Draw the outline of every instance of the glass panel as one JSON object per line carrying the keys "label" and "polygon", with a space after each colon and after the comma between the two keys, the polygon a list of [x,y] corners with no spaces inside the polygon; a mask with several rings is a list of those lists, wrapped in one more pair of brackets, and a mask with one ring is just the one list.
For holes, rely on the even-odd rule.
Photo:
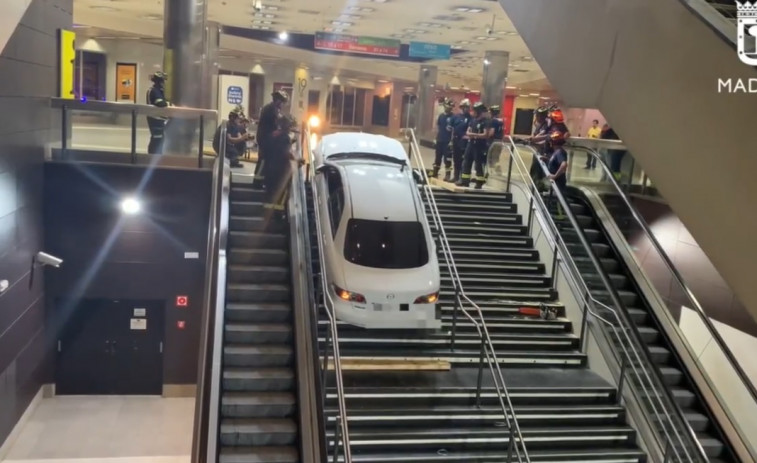
{"label": "glass panel", "polygon": [[427,264],[429,259],[424,232],[420,222],[393,222],[356,219],[350,219],[347,225],[344,254],[346,259],[355,264],[372,268],[401,269],[417,268]]}
{"label": "glass panel", "polygon": [[357,89],[356,94],[355,104],[354,125],[361,127],[364,125],[364,120],[365,106],[367,95],[367,91],[364,89]]}
{"label": "glass panel", "polygon": [[347,126],[351,126],[355,125],[354,122],[355,98],[355,88],[345,88],[344,98],[343,105],[343,112],[342,125]]}
{"label": "glass panel", "polygon": [[344,94],[337,87],[333,87],[329,95],[327,103],[328,116],[328,120],[331,125],[342,125],[342,109]]}

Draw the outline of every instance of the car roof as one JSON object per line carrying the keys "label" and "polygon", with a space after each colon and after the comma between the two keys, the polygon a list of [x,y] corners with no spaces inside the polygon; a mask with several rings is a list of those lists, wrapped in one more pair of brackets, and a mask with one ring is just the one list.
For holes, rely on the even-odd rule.
{"label": "car roof", "polygon": [[346,163],[341,165],[349,188],[352,210],[352,217],[358,219],[388,221],[419,221],[419,212],[416,208],[414,192],[414,184],[408,176],[409,169],[394,165],[379,163],[359,163]]}
{"label": "car roof", "polygon": [[379,154],[391,157],[401,161],[407,161],[408,158],[405,150],[401,143],[395,139],[380,135],[358,132],[343,132],[333,134],[325,135],[322,139],[320,146],[321,154],[324,159],[336,154],[353,153],[360,153]]}

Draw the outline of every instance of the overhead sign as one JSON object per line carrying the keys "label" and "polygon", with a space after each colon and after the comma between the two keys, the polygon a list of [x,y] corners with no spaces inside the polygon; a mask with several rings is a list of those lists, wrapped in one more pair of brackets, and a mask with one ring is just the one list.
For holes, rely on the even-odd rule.
{"label": "overhead sign", "polygon": [[340,51],[361,54],[392,57],[400,57],[400,40],[337,34],[320,32],[316,32],[314,49],[334,51]]}
{"label": "overhead sign", "polygon": [[410,42],[409,47],[409,56],[413,58],[440,59],[438,60],[449,60],[451,55],[451,46],[447,45],[421,42]]}
{"label": "overhead sign", "polygon": [[243,89],[238,86],[229,86],[227,90],[227,103],[234,105],[239,105],[243,103]]}

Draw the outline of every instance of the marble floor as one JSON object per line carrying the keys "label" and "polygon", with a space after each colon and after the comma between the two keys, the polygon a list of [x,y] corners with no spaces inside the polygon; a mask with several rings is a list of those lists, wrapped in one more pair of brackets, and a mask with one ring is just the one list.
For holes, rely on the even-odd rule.
{"label": "marble floor", "polygon": [[189,463],[192,438],[194,398],[173,398],[122,396],[60,396],[42,400],[13,443],[2,463]]}

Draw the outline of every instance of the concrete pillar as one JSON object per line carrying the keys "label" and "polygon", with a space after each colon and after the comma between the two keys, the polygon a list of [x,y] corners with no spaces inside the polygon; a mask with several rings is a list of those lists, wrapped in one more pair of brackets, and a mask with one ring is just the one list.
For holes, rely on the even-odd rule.
{"label": "concrete pillar", "polygon": [[416,134],[419,138],[423,138],[432,133],[434,121],[435,93],[438,72],[438,68],[435,66],[422,65],[419,73],[417,99],[415,107]]}
{"label": "concrete pillar", "polygon": [[304,121],[307,116],[308,98],[308,92],[311,86],[309,70],[305,66],[300,66],[295,69],[295,72],[290,109],[291,115],[295,117],[299,123],[300,122]]}
{"label": "concrete pillar", "polygon": [[481,90],[481,100],[487,107],[493,105],[502,105],[504,101],[509,65],[509,52],[505,51],[485,51],[483,75]]}
{"label": "concrete pillar", "polygon": [[[208,22],[205,28],[205,33],[203,61],[203,68],[202,103],[201,107],[210,109],[218,107],[218,72],[220,67],[219,58],[220,40],[222,29],[218,23]],[[245,101],[245,108],[249,111]]]}
{"label": "concrete pillar", "polygon": [[[205,58],[208,48],[207,43],[210,33],[206,31],[207,5],[206,0],[165,0],[164,15],[164,70],[168,75],[166,86],[168,100],[177,106],[194,107],[211,107],[211,93],[209,71],[205,70],[209,64]],[[176,119],[169,122],[165,136],[165,153],[188,155],[193,142],[198,124]]]}

